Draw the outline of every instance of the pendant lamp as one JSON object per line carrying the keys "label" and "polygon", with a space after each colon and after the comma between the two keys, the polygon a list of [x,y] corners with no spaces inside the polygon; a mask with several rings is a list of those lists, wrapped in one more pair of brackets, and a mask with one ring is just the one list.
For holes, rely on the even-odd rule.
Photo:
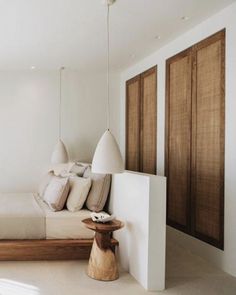
{"label": "pendant lamp", "polygon": [[62,72],[64,69],[64,67],[61,67],[60,70],[60,89],[59,112],[59,136],[58,141],[53,151],[51,158],[51,162],[52,164],[56,164],[67,163],[69,160],[68,153],[65,145],[61,139],[61,109],[62,87],[61,88],[62,80]]}
{"label": "pendant lamp", "polygon": [[110,79],[109,72],[109,67],[110,55],[109,48],[110,44],[109,39],[109,10],[110,6],[116,1],[114,0],[105,0],[105,4],[107,5],[107,129],[101,138],[97,145],[93,159],[92,164],[92,172],[97,173],[105,174],[109,174],[122,173],[124,170],[124,165],[120,150],[115,138],[111,132],[109,128],[110,123],[109,96],[110,96],[109,89],[109,83]]}

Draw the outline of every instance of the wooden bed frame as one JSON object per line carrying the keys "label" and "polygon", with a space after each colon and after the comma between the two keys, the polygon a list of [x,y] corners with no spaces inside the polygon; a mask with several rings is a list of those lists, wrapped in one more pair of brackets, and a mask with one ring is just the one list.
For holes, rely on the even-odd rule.
{"label": "wooden bed frame", "polygon": [[[0,240],[0,261],[29,261],[52,260],[80,260],[89,258],[93,243],[93,239],[48,239],[34,240],[30,239],[26,240]],[[111,241],[112,245],[112,250],[115,251],[115,247],[119,245],[119,243],[114,237]],[[108,194],[108,198],[104,207],[104,211],[109,212],[109,206],[110,194]]]}
{"label": "wooden bed frame", "polygon": [[[92,247],[93,239],[62,240],[56,239],[58,240],[0,240],[0,261],[26,261],[49,260],[67,260],[88,259]],[[112,238],[112,245],[114,251],[116,246],[118,246],[118,241]]]}

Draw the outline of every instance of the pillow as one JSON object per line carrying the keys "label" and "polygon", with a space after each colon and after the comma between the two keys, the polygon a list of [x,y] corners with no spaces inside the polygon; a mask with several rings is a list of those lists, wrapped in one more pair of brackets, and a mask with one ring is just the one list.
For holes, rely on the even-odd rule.
{"label": "pillow", "polygon": [[75,164],[71,167],[70,172],[76,174],[78,176],[82,177],[87,167],[87,166],[84,165],[79,163],[73,163]]}
{"label": "pillow", "polygon": [[62,210],[65,204],[69,191],[70,186],[68,178],[63,178],[55,176],[54,176],[48,185],[45,191],[44,196],[44,200],[48,205],[52,211],[58,211]]}
{"label": "pillow", "polygon": [[53,175],[59,176],[66,177],[70,176],[71,172],[70,174],[71,167],[73,167],[74,163],[72,162],[69,162],[67,163],[56,164],[54,165],[50,168],[49,172],[53,172],[55,174]]}
{"label": "pillow", "polygon": [[50,172],[45,175],[44,176],[41,181],[38,188],[38,193],[41,198],[43,198],[44,193],[48,185],[52,179],[53,177],[53,173]]}
{"label": "pillow", "polygon": [[77,161],[76,164],[82,166],[84,166],[86,168],[92,165],[90,163],[82,162]]}
{"label": "pillow", "polygon": [[92,181],[92,186],[87,198],[86,205],[86,207],[90,210],[95,212],[99,212],[102,211],[105,205],[108,195],[110,188],[111,179],[111,175],[107,174],[98,174],[92,173],[91,169],[92,168],[88,167],[85,172],[84,175],[85,178],[89,177]]}
{"label": "pillow", "polygon": [[53,175],[64,177],[76,176],[76,175],[82,177],[85,171],[89,164],[82,163],[78,162],[74,163],[75,162],[69,162],[67,163],[57,164],[52,166],[49,171],[53,172],[55,174]]}
{"label": "pillow", "polygon": [[68,210],[72,212],[75,212],[80,210],[83,206],[85,202],[89,191],[91,186],[91,180],[92,179],[88,178],[87,179],[75,176],[76,177],[70,177],[70,192],[67,201],[66,205]]}

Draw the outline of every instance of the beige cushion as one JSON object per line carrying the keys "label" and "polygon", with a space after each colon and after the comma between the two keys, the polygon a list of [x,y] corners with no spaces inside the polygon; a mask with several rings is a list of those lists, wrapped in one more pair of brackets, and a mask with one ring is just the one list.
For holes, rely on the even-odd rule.
{"label": "beige cushion", "polygon": [[85,202],[89,191],[91,186],[91,180],[92,179],[88,178],[87,179],[75,176],[76,177],[70,177],[70,192],[67,201],[66,205],[68,210],[72,212],[75,212],[80,210],[83,206]]}
{"label": "beige cushion", "polygon": [[70,162],[66,163],[56,164],[50,167],[49,171],[54,173],[54,175],[59,176],[65,177],[76,176],[76,175],[82,177],[86,169],[89,165],[89,164],[77,162]]}
{"label": "beige cushion", "polygon": [[76,174],[78,176],[82,177],[87,167],[88,166],[86,166],[81,163],[82,164],[78,163],[73,163],[75,164],[71,167],[70,172]]}
{"label": "beige cushion", "polygon": [[52,179],[53,177],[53,173],[49,172],[50,173],[45,174],[42,179],[39,185],[38,189],[38,193],[41,198],[43,198],[44,193],[48,185]]}
{"label": "beige cushion", "polygon": [[84,168],[91,167],[91,163],[82,162],[76,161],[78,162],[74,162],[78,165],[86,167]]}
{"label": "beige cushion", "polygon": [[98,212],[102,211],[104,207],[109,193],[111,180],[111,176],[108,174],[96,174],[91,172],[91,168],[89,167],[85,170],[84,176],[85,178],[89,177],[92,181],[92,185],[91,189],[87,198],[86,205],[89,210],[96,212]]}
{"label": "beige cushion", "polygon": [[65,204],[66,200],[68,196],[70,186],[68,178],[63,178],[55,176],[54,176],[48,185],[45,191],[43,199],[48,205],[52,211],[58,211],[62,210]]}
{"label": "beige cushion", "polygon": [[70,176],[71,173],[70,172],[71,168],[75,165],[74,164],[73,162],[69,162],[67,163],[56,164],[54,165],[49,169],[49,172],[53,172],[55,174],[53,175],[65,177]]}

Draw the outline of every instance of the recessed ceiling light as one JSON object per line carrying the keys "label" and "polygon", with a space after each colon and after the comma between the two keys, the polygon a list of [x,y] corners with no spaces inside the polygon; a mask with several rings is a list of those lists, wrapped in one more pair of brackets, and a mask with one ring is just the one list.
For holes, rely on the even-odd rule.
{"label": "recessed ceiling light", "polygon": [[190,17],[188,16],[182,16],[181,19],[182,21],[186,21],[190,19]]}
{"label": "recessed ceiling light", "polygon": [[155,38],[155,39],[160,40],[161,38],[161,36],[160,35],[156,35]]}
{"label": "recessed ceiling light", "polygon": [[36,67],[35,66],[31,66],[31,68],[33,71]]}

